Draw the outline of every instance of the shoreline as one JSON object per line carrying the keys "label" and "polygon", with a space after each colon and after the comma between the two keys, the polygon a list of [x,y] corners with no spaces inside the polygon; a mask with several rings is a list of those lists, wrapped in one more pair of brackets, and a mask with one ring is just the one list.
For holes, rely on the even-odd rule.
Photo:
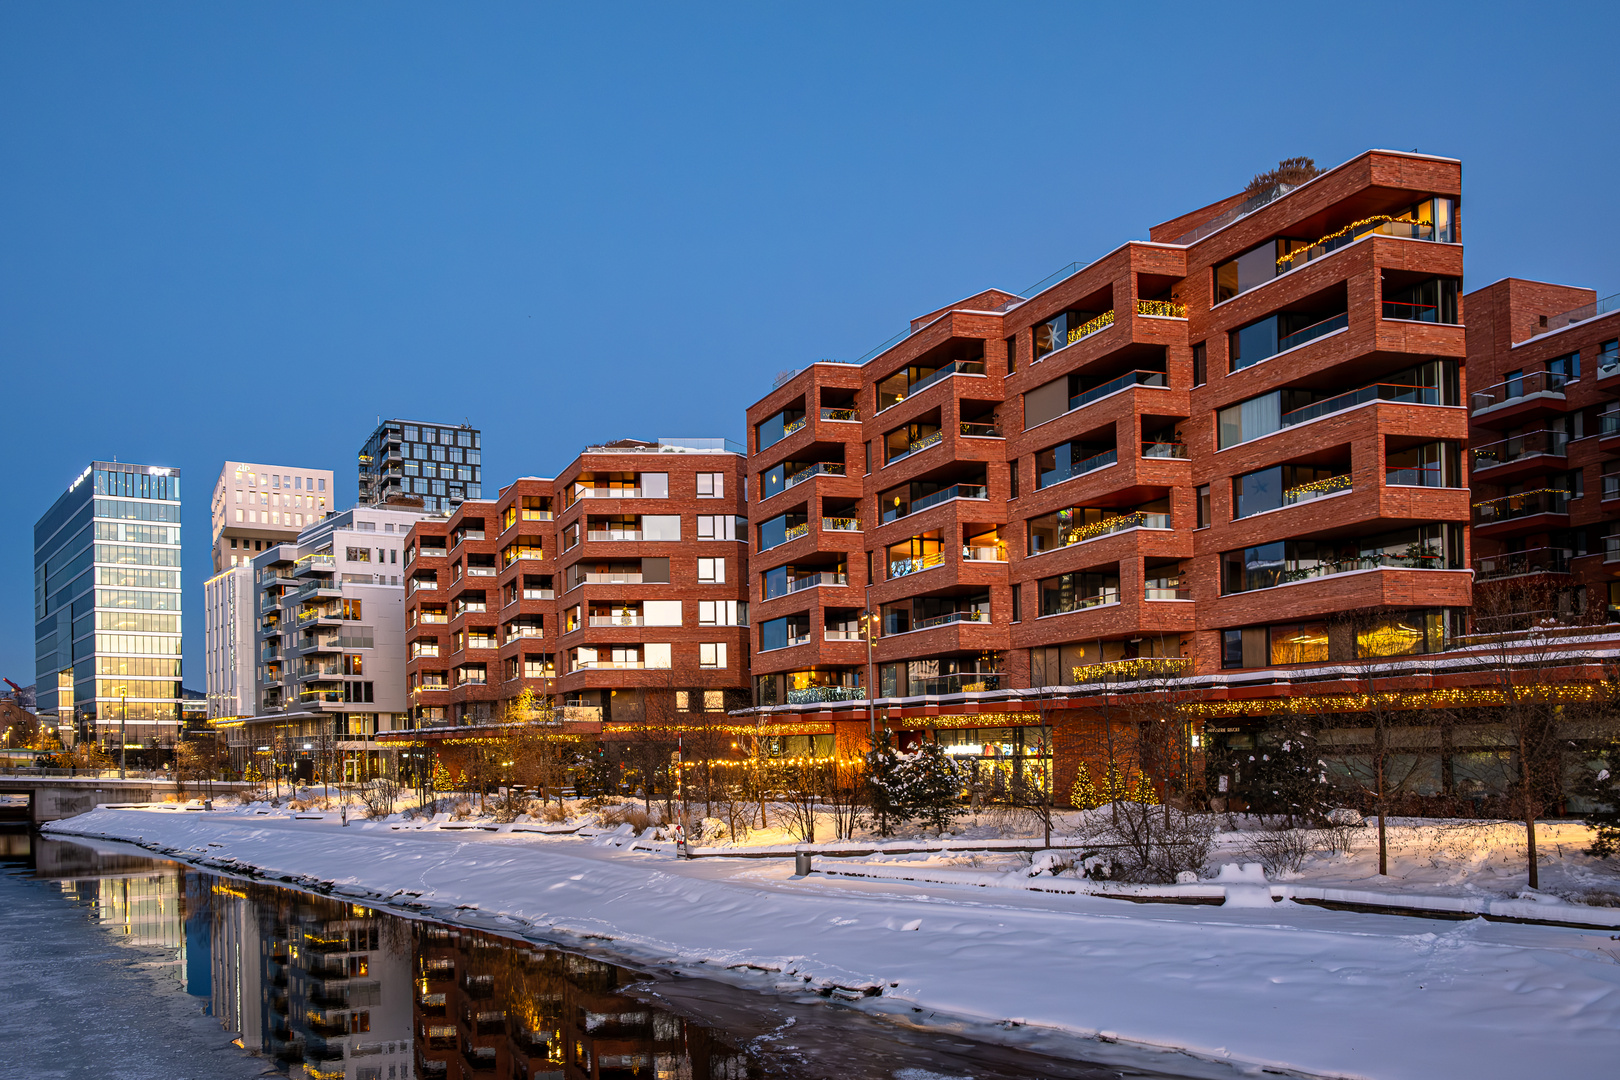
{"label": "shoreline", "polygon": [[[923,1013],[978,1028],[1052,1033],[1053,1037],[1240,1068],[1280,1070],[1317,1077],[1512,1076],[1533,1061],[1570,1076],[1599,1075],[1620,1044],[1620,963],[1581,951],[1578,931],[1462,922],[1439,935],[1405,917],[1341,914],[1284,903],[1269,911],[1110,902],[1087,896],[1056,896],[853,880],[797,880],[757,860],[704,859],[702,868],[646,852],[623,853],[570,838],[389,830],[387,824],[257,820],[221,813],[102,809],[45,827],[46,835],[126,843],[209,871],[286,885],[394,911],[520,938],[534,934],[565,948],[608,951],[634,964],[761,989],[812,991],[894,1019]],[[1435,1025],[1458,1029],[1464,1039],[1442,1060],[1433,1046]],[[1509,978],[1492,987],[1488,982],[1505,960]]]}

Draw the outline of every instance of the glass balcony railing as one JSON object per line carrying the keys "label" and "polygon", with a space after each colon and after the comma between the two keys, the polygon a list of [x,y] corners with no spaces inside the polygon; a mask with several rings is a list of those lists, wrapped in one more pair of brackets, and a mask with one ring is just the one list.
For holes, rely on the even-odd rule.
{"label": "glass balcony railing", "polygon": [[606,488],[586,487],[573,490],[572,495],[573,499],[600,498],[642,498],[642,490],[638,488]]}
{"label": "glass balcony railing", "polygon": [[1445,469],[1439,464],[1408,467],[1386,467],[1385,484],[1391,486],[1413,486],[1434,488],[1463,487],[1460,483],[1447,483]]}
{"label": "glass balcony railing", "polygon": [[1562,400],[1567,379],[1562,373],[1543,371],[1529,373],[1511,378],[1497,384],[1470,393],[1470,408],[1472,413],[1478,413],[1494,407],[1538,396],[1553,396]]}
{"label": "glass balcony railing", "polygon": [[861,418],[858,408],[835,408],[823,407],[820,411],[820,416],[822,420],[842,422],[859,422]]}
{"label": "glass balcony railing", "polygon": [[806,536],[809,530],[809,522],[805,522],[786,529],[784,533],[784,543]]}
{"label": "glass balcony railing", "polygon": [[802,416],[797,419],[784,425],[782,434],[782,438],[785,438],[804,428],[807,422],[807,418]]}
{"label": "glass balcony railing", "polygon": [[864,640],[864,635],[859,629],[849,630],[826,628],[824,632],[824,641],[859,641]]}
{"label": "glass balcony railing", "polygon": [[1187,310],[1186,305],[1173,301],[1140,300],[1136,302],[1136,313],[1142,316],[1183,319],[1187,317]]}
{"label": "glass balcony railing", "polygon": [[1105,588],[1099,592],[1091,595],[1075,596],[1060,599],[1053,610],[1041,612],[1043,617],[1071,613],[1097,607],[1120,603],[1120,590],[1116,588]]}
{"label": "glass balcony railing", "polygon": [[1170,514],[1138,511],[1118,515],[1093,522],[1071,527],[1060,535],[1054,548],[1060,548],[1120,532],[1138,528],[1161,529],[1171,529]]}
{"label": "glass balcony railing", "polygon": [[1561,489],[1547,488],[1511,495],[1474,504],[1474,525],[1483,526],[1543,514],[1568,515],[1568,492]]}
{"label": "glass balcony railing", "polygon": [[1181,442],[1155,440],[1142,442],[1142,458],[1187,460],[1189,456],[1186,444]]}
{"label": "glass balcony railing", "polygon": [[605,541],[640,541],[643,535],[640,530],[626,529],[608,529],[604,530],[588,531],[586,536],[587,540],[600,542]]}
{"label": "glass balcony railing", "polygon": [[1470,449],[1473,471],[1485,470],[1529,458],[1549,456],[1566,457],[1569,437],[1564,431],[1542,430],[1527,433]]}
{"label": "glass balcony railing", "polygon": [[1413,239],[1434,240],[1434,223],[1405,219],[1395,219],[1382,214],[1357,222],[1323,238],[1308,247],[1296,250],[1277,259],[1277,273],[1282,274],[1351,244],[1370,233]]}
{"label": "glass balcony railing", "polygon": [[644,617],[639,615],[613,615],[605,616],[591,615],[588,623],[592,627],[639,627],[644,625]]}
{"label": "glass balcony railing", "polygon": [[982,672],[963,672],[923,678],[913,678],[909,680],[909,696],[939,695],[993,691],[1001,689],[1004,676],[1000,673]]}
{"label": "glass balcony railing", "polygon": [[822,517],[822,531],[827,532],[861,532],[859,519],[855,517]]}
{"label": "glass balcony railing", "polygon": [[1070,397],[1068,403],[1068,411],[1072,412],[1098,400],[1133,386],[1145,386],[1164,387],[1168,385],[1166,373],[1150,371],[1133,371],[1114,379]]}
{"label": "glass balcony railing", "polygon": [[951,376],[958,374],[983,375],[985,371],[983,360],[953,362],[945,365],[929,375],[925,376],[909,386],[906,397],[914,396],[924,389]]}
{"label": "glass balcony railing", "polygon": [[943,437],[943,431],[936,431],[917,440],[910,442],[904,451],[889,458],[888,463],[892,464],[940,443]]}
{"label": "glass balcony railing", "polygon": [[1191,588],[1183,585],[1163,584],[1156,584],[1150,581],[1144,588],[1144,599],[1152,601],[1167,600],[1173,601],[1192,600]]}
{"label": "glass balcony railing", "polygon": [[822,572],[788,580],[787,593],[794,593],[822,586],[844,586],[848,584],[847,575],[831,572]]}
{"label": "glass balcony railing", "polygon": [[830,686],[816,686],[799,689],[789,689],[787,695],[788,704],[809,704],[825,702],[856,701],[865,701],[867,696],[865,690],[860,687]]}
{"label": "glass balcony railing", "polygon": [[1317,338],[1322,337],[1348,326],[1348,312],[1343,312],[1331,316],[1278,339],[1277,346],[1278,353],[1297,347]]}
{"label": "glass balcony railing", "polygon": [[945,557],[943,551],[931,554],[923,555],[890,561],[888,578],[892,579],[906,576],[944,565]]}
{"label": "glass balcony railing", "polygon": [[624,572],[622,573],[585,573],[585,584],[641,584],[643,579],[641,572]]}
{"label": "glass balcony railing", "polygon": [[965,437],[1002,438],[1002,433],[997,424],[969,422],[960,422],[960,434]]}
{"label": "glass balcony railing", "polygon": [[1111,449],[1104,452],[1071,464],[1065,474],[1058,474],[1056,470],[1040,487],[1048,487],[1066,480],[1116,464],[1118,459],[1117,450]]}
{"label": "glass balcony railing", "polygon": [[317,554],[315,555],[308,555],[298,559],[293,571],[294,576],[302,576],[306,574],[318,572],[331,572],[335,570],[336,561],[334,556],[327,554]]}
{"label": "glass balcony railing", "polygon": [[916,620],[912,624],[912,631],[929,629],[959,623],[988,623],[990,619],[989,611],[971,610],[962,610]]}
{"label": "glass balcony railing", "polygon": [[1286,428],[1374,401],[1434,405],[1446,405],[1441,388],[1390,384],[1375,384],[1318,401],[1281,415],[1280,426]]}
{"label": "glass balcony railing", "polygon": [[1620,433],[1620,410],[1611,410],[1599,414],[1599,434],[1603,437],[1609,437]]}
{"label": "glass balcony railing", "polygon": [[911,503],[909,513],[914,514],[954,499],[986,500],[986,488],[982,485],[957,484],[920,497]]}
{"label": "glass balcony railing", "polygon": [[992,546],[963,545],[962,556],[964,561],[983,562],[1006,562],[1008,558],[1006,544],[1002,542]]}
{"label": "glass balcony railing", "polygon": [[1073,667],[1069,673],[1074,685],[1083,685],[1100,682],[1138,681],[1149,678],[1173,677],[1189,672],[1193,659],[1184,657],[1139,657]]}
{"label": "glass balcony railing", "polygon": [[1570,562],[1574,555],[1573,549],[1544,547],[1474,559],[1475,576],[1479,581],[1535,574],[1566,574],[1570,572]]}
{"label": "glass balcony railing", "polygon": [[1111,309],[1102,313],[1085,323],[1068,331],[1065,346],[1076,343],[1112,325],[1115,320],[1115,311]]}
{"label": "glass balcony railing", "polygon": [[1287,506],[1309,501],[1329,495],[1351,490],[1351,477],[1347,474],[1341,474],[1294,487],[1283,492],[1281,499],[1282,505]]}
{"label": "glass balcony railing", "polygon": [[784,488],[791,488],[816,476],[821,475],[841,476],[845,475],[844,463],[832,462],[814,464],[798,471],[786,478]]}

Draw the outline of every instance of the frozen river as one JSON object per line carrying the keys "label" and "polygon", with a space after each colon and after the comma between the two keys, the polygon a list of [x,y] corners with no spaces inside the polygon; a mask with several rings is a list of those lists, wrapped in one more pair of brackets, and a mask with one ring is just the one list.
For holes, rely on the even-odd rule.
{"label": "frozen river", "polygon": [[[0,838],[11,846],[0,875],[0,911],[5,912],[0,977],[13,1004],[0,1020],[0,1073],[37,1079],[177,1080],[271,1076],[341,1080],[740,1080],[757,1077],[837,1077],[864,1080],[1169,1077],[1132,1063],[1098,1062],[984,1042],[950,1029],[897,1026],[809,994],[788,997],[628,968],[540,943],[403,918],[284,888],[217,877],[172,863],[13,832]],[[1232,1076],[1224,1067],[1188,1062],[1193,1076]]]}

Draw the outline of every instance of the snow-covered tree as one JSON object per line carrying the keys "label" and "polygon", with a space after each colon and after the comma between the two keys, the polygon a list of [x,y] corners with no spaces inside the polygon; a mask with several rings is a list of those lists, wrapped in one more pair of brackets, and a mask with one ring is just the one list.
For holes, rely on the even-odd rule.
{"label": "snow-covered tree", "polygon": [[1600,756],[1599,767],[1578,785],[1579,792],[1593,801],[1594,807],[1586,816],[1585,823],[1595,830],[1594,844],[1586,850],[1586,854],[1605,859],[1620,852],[1620,741],[1605,748]]}
{"label": "snow-covered tree", "polygon": [[924,825],[942,833],[961,811],[960,796],[963,780],[962,769],[938,743],[925,742],[913,753],[900,758],[898,770],[900,801],[908,816],[920,820]]}

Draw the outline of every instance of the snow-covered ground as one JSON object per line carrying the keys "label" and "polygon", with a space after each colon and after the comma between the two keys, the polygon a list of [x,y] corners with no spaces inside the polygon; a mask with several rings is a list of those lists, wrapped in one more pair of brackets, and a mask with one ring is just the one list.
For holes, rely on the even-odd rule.
{"label": "snow-covered ground", "polygon": [[[950,851],[824,861],[828,868],[932,866],[969,875],[965,882],[893,881],[821,873],[795,879],[792,859],[728,857],[679,860],[661,846],[631,845],[634,836],[528,822],[468,829],[469,822],[338,821],[338,814],[296,816],[261,806],[234,812],[104,809],[51,826],[58,833],[138,841],[152,849],[231,871],[256,868],[268,876],[490,929],[580,944],[756,985],[793,982],[864,995],[860,1007],[912,1019],[918,1010],[980,1022],[1028,1025],[1319,1075],[1369,1077],[1610,1076],[1620,1055],[1620,933],[1470,920],[1451,922],[1334,911],[1271,899],[1249,876],[1187,888],[1226,892],[1227,905],[1134,904],[1086,894],[1090,882],[1062,874],[1028,878],[1021,854]],[[1478,878],[1512,896],[1512,829],[1503,825],[1489,855],[1428,853],[1418,824],[1405,837],[1393,868],[1410,889],[1466,891]],[[1357,847],[1348,855],[1312,856],[1294,879],[1369,886],[1367,853]],[[1060,892],[972,886],[1015,881],[1063,886]],[[1609,909],[1554,903],[1554,907],[1607,914]],[[1238,835],[1220,841],[1236,852],[1246,841]],[[1582,863],[1580,876],[1606,873]]]}

